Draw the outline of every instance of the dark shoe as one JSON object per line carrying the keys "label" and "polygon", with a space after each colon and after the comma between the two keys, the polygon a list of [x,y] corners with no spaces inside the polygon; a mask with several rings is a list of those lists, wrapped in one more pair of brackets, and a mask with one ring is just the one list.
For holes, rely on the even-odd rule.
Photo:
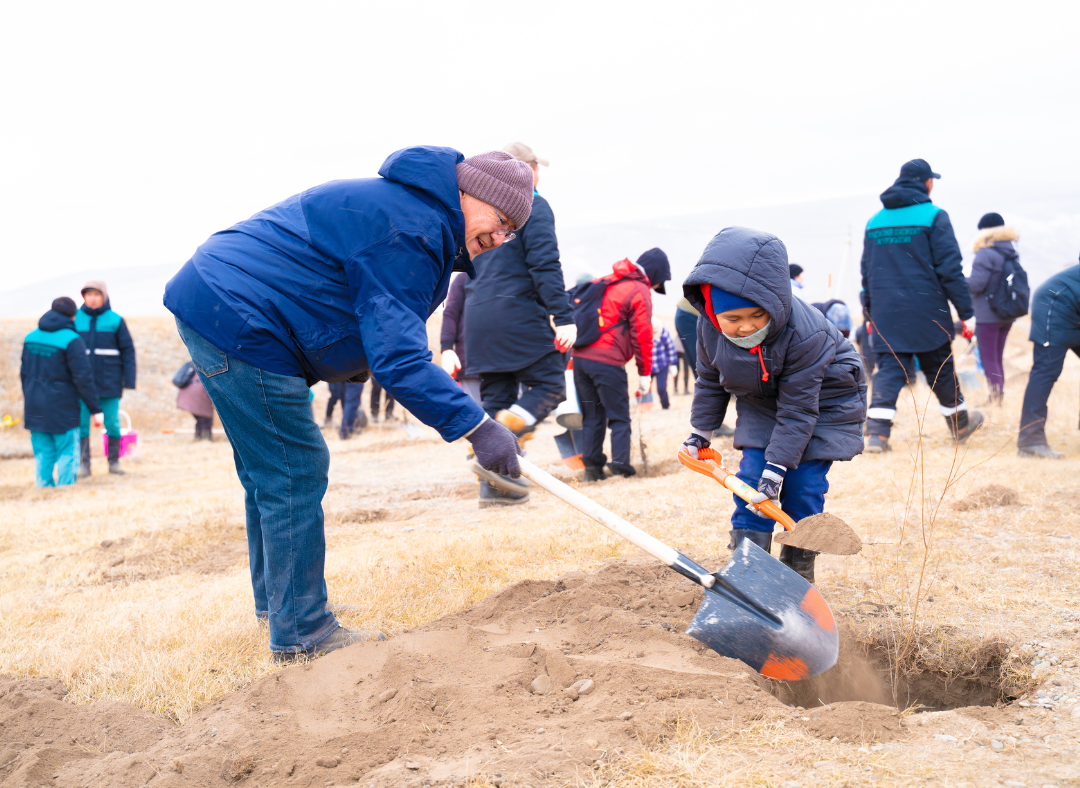
{"label": "dark shoe", "polygon": [[388,412],[384,415],[384,422],[396,422],[400,420],[398,417]]}
{"label": "dark shoe", "polygon": [[513,494],[528,493],[531,485],[528,479],[521,477],[514,479],[483,468],[479,463],[474,461],[470,468],[478,477],[482,483],[486,481],[492,486],[502,491]]}
{"label": "dark shoe", "polygon": [[871,435],[867,438],[864,452],[875,454],[891,451],[891,447],[886,437],[878,435]]}
{"label": "dark shoe", "polygon": [[726,425],[722,425],[718,429],[714,430],[712,434],[713,438],[726,437],[734,437],[734,429]]}
{"label": "dark shoe", "polygon": [[481,478],[480,485],[479,508],[485,508],[523,504],[529,500],[530,492],[518,493],[510,492],[497,488],[486,480]]}
{"label": "dark shoe", "polygon": [[369,422],[367,416],[362,411],[358,413],[357,423],[354,426],[354,430],[358,431],[362,430],[368,427]]}
{"label": "dark shoe", "polygon": [[91,476],[90,453],[90,446],[89,437],[80,439],[80,467],[78,473],[78,478],[87,478]]}
{"label": "dark shoe", "polygon": [[607,467],[611,472],[614,475],[629,477],[636,475],[636,470],[632,465],[617,463],[609,463]]}
{"label": "dark shoe", "polygon": [[772,537],[772,531],[761,531],[750,529],[732,529],[730,532],[730,538],[728,549],[735,550],[744,539],[749,539],[767,553],[771,553]]}
{"label": "dark shoe", "polygon": [[351,436],[351,432],[341,429],[343,430],[339,430],[339,440],[348,440]]}
{"label": "dark shoe", "polygon": [[592,466],[587,465],[584,469],[583,481],[590,482],[602,481],[608,477],[602,467]]}
{"label": "dark shoe", "polygon": [[380,641],[388,639],[384,633],[378,630],[350,630],[340,626],[319,643],[306,650],[294,652],[272,652],[273,661],[277,664],[287,664],[303,658],[315,658],[356,643]]}
{"label": "dark shoe", "polygon": [[327,417],[324,421],[323,426],[322,424],[323,429],[333,428],[333,417]]}
{"label": "dark shoe", "polygon": [[1018,447],[1018,456],[1057,460],[1063,458],[1063,455],[1053,450],[1047,444],[1036,444],[1038,445],[1022,446]]}
{"label": "dark shoe", "polygon": [[781,562],[789,567],[813,585],[815,581],[815,566],[816,552],[782,544],[779,558]]}
{"label": "dark shoe", "polygon": [[108,466],[110,474],[119,475],[126,475],[124,471],[120,468],[119,460],[120,440],[109,440],[108,445]]}
{"label": "dark shoe", "polygon": [[[958,443],[964,443],[983,424],[984,418],[980,412],[976,410],[969,413],[962,411],[956,414],[954,434],[955,438]],[[953,421],[947,416],[951,430],[953,427]]]}

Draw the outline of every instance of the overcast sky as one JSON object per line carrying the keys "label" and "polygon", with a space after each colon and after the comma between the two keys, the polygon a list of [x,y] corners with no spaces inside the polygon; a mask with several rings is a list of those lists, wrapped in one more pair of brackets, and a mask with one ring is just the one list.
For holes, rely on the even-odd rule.
{"label": "overcast sky", "polygon": [[0,11],[0,66],[3,70],[0,154],[3,290],[75,270],[183,262],[206,236],[292,194],[327,180],[374,175],[387,153],[412,144],[452,145],[468,155],[521,139],[551,161],[540,184],[562,227],[692,213],[732,206],[771,204],[882,191],[909,157],[924,157],[944,176],[934,198],[946,207],[950,189],[1035,198],[1077,194],[1080,176],[1080,57],[1077,53],[1078,4],[1026,2],[612,3],[381,2],[235,3],[218,0],[205,3],[5,3]]}

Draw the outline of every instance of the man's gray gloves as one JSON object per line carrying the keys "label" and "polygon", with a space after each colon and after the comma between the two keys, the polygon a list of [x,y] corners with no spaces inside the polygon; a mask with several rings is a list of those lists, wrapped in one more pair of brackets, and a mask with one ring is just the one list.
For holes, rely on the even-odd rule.
{"label": "man's gray gloves", "polygon": [[495,420],[488,417],[466,438],[471,442],[477,463],[486,470],[516,479],[520,477],[520,468],[517,457],[524,454],[519,445],[517,439],[511,431]]}
{"label": "man's gray gloves", "polygon": [[681,448],[689,454],[695,459],[699,459],[699,450],[711,447],[711,442],[706,438],[693,432],[683,443]]}

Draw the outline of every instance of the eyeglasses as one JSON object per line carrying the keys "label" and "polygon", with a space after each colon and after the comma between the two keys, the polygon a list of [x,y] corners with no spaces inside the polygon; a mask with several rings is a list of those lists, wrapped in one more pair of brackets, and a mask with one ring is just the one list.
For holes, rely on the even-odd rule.
{"label": "eyeglasses", "polygon": [[[507,229],[505,230],[493,231],[492,235],[502,236],[504,243],[514,240],[516,237],[516,233]],[[498,221],[498,226],[507,227],[509,226],[509,222],[502,216],[498,210],[493,207],[496,216]]]}

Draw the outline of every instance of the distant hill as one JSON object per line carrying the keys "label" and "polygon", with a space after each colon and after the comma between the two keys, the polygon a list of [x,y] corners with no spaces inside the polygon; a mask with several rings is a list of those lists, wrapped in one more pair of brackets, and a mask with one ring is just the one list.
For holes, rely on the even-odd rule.
{"label": "distant hill", "polygon": [[[739,208],[678,217],[558,229],[561,256],[568,287],[582,274],[602,275],[611,271],[611,264],[624,257],[634,258],[655,245],[665,250],[672,262],[673,279],[666,297],[656,299],[656,313],[670,317],[681,294],[680,284],[700,256],[709,239],[724,227],[738,224],[773,232],[787,244],[791,261],[806,269],[806,300],[823,300],[831,295],[856,306],[860,284],[859,264],[864,224],[881,206],[875,194],[785,205]],[[115,308],[125,315],[166,315],[161,300],[165,285],[182,263],[76,272],[0,293],[0,317],[37,317],[45,311],[54,296],[66,294],[76,299],[83,283],[90,278],[105,279]],[[1021,198],[991,205],[1019,230],[1021,258],[1033,287],[1066,266],[1076,264],[1080,245],[1080,191],[1074,194]],[[952,219],[967,268],[973,256],[971,245],[978,219],[989,207],[979,195],[951,195],[943,202]]]}

